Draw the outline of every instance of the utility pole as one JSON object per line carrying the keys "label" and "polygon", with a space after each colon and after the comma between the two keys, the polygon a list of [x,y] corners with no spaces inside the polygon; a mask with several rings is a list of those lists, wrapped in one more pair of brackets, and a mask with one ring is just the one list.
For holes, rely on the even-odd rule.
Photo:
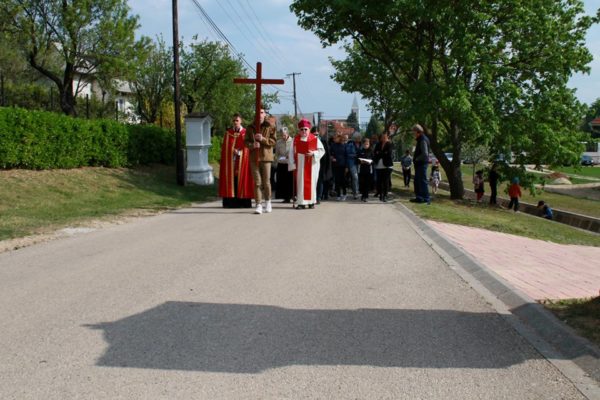
{"label": "utility pole", "polygon": [[287,77],[292,76],[293,78],[293,87],[294,107],[294,111],[295,109],[294,115],[296,120],[298,119],[297,112],[297,104],[296,91],[296,87],[295,76],[297,75],[301,75],[301,73],[297,72],[292,72],[294,73],[286,74]]}
{"label": "utility pole", "polygon": [[175,118],[176,148],[176,179],[178,185],[183,186],[184,184],[184,171],[182,147],[181,115],[180,104],[180,81],[179,77],[180,73],[179,54],[178,25],[178,5],[177,0],[172,0],[172,13],[173,35],[173,54],[174,76],[174,96]]}

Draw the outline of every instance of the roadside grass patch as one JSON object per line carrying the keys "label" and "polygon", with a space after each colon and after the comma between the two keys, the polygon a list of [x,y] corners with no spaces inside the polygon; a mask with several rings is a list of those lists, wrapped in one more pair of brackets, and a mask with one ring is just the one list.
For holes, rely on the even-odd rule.
{"label": "roadside grass patch", "polygon": [[[559,193],[549,192],[542,190],[539,193],[531,194],[528,189],[522,187],[522,194],[521,201],[532,204],[537,204],[538,200],[543,200],[554,209],[564,210],[597,218],[600,218],[600,205],[598,201]],[[472,166],[464,165],[462,167],[464,189],[473,190],[472,175]],[[509,198],[507,192],[508,183],[504,182],[498,186],[498,196],[507,199]],[[594,183],[591,181],[571,177],[568,179],[574,179],[573,183]],[[485,182],[485,194],[489,195],[490,192],[489,183]],[[448,182],[444,172],[442,171],[442,177],[443,181]],[[600,171],[600,168],[583,168],[580,170],[593,169]],[[403,186],[400,180],[396,187]]]}
{"label": "roadside grass patch", "polygon": [[[448,192],[438,191],[430,205],[410,203],[408,199],[412,196],[412,191],[403,188],[393,190],[400,195],[402,203],[422,218],[449,223],[474,227],[563,244],[573,244],[600,247],[600,235],[574,228],[567,225],[522,213],[518,213],[498,207],[492,207],[483,203],[479,204],[471,200],[451,200]],[[402,186],[401,181],[397,180],[393,182],[395,188]]]}
{"label": "roadside grass patch", "polygon": [[600,296],[593,298],[558,300],[547,300],[541,301],[541,304],[555,315],[562,321],[573,328],[578,334],[588,339],[600,347]]}
{"label": "roadside grass patch", "polygon": [[210,200],[217,197],[215,186],[199,186],[191,185],[184,187],[176,185],[174,166],[155,165],[131,169],[91,167],[63,170],[8,170],[0,171],[0,240],[45,233],[73,224],[80,225],[92,220],[118,216],[152,212],[183,206],[191,203]]}
{"label": "roadside grass patch", "polygon": [[573,167],[555,167],[554,170],[565,173],[571,175],[585,176],[593,178],[600,179],[600,167],[596,166],[597,167],[582,167],[577,168]]}

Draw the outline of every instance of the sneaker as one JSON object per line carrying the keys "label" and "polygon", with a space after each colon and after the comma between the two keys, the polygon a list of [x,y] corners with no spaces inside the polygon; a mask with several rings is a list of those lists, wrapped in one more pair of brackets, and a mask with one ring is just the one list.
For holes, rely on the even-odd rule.
{"label": "sneaker", "polygon": [[262,204],[258,204],[254,212],[256,214],[262,214],[263,210]]}
{"label": "sneaker", "polygon": [[337,196],[339,197],[336,197],[337,202],[338,201],[342,201],[342,197],[341,196]]}
{"label": "sneaker", "polygon": [[345,195],[343,195],[341,199],[341,201],[346,201],[347,196]]}
{"label": "sneaker", "polygon": [[265,212],[268,213],[272,212],[272,207],[271,202],[270,200],[266,202],[266,207]]}

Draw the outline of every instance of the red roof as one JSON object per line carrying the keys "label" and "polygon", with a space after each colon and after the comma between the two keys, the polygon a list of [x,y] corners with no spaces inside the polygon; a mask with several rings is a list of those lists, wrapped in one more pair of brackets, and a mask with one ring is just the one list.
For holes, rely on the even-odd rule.
{"label": "red roof", "polygon": [[593,119],[590,123],[590,125],[595,126],[600,126],[600,117]]}

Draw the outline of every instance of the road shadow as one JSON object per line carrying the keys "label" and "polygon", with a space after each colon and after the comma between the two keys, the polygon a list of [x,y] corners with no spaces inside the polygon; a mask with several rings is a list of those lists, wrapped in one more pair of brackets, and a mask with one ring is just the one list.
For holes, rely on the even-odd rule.
{"label": "road shadow", "polygon": [[225,304],[182,302],[167,302],[156,307],[120,320],[85,326],[102,331],[109,348],[97,361],[97,366],[238,373],[257,373],[272,368],[296,365],[346,365],[388,367],[434,368],[505,368],[532,358],[542,358],[539,354],[526,346],[508,325],[496,313],[474,313],[445,310],[400,310],[386,309],[318,310],[290,309],[261,305]]}

